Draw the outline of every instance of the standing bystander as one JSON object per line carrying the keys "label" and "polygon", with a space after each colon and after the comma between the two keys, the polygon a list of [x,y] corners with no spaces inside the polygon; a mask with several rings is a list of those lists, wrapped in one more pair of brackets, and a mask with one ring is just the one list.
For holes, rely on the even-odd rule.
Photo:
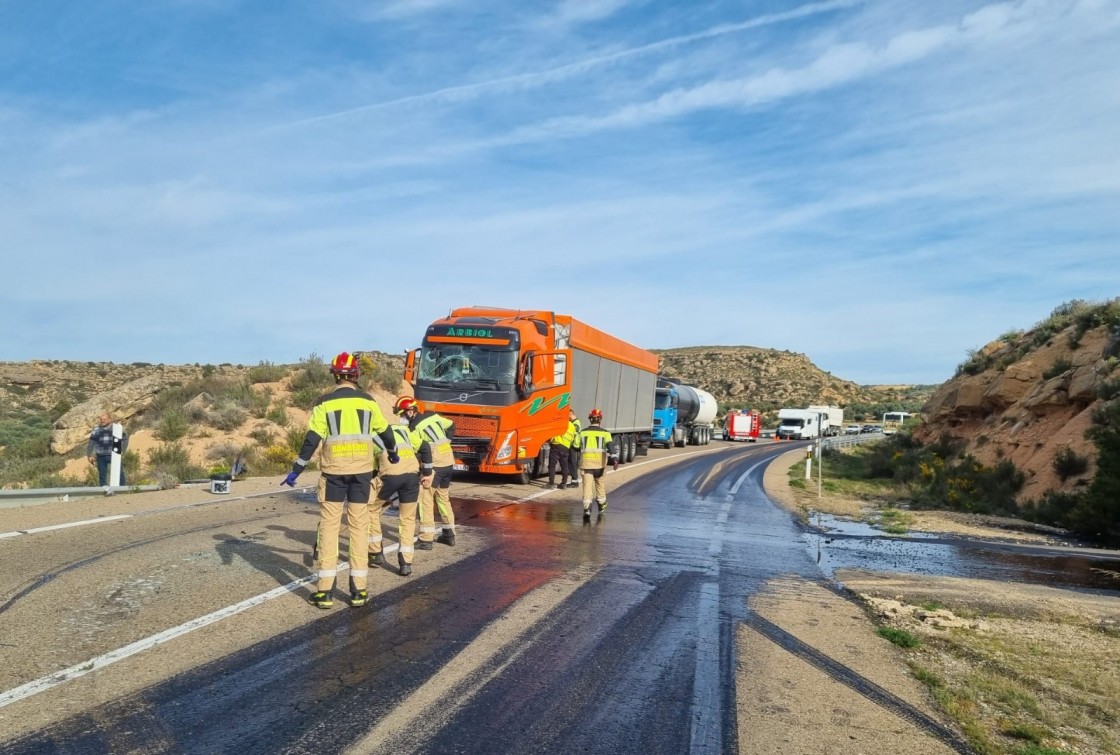
{"label": "standing bystander", "polygon": [[[127,451],[128,437],[122,428],[120,438],[116,437],[110,417],[106,412],[99,416],[99,423],[91,432],[87,446],[87,459],[90,464],[96,464],[99,480],[98,485],[103,487],[111,484],[110,475],[113,453],[117,452],[122,456]],[[118,485],[122,486],[126,485],[125,473],[122,458],[122,463],[119,468],[119,480]]]}

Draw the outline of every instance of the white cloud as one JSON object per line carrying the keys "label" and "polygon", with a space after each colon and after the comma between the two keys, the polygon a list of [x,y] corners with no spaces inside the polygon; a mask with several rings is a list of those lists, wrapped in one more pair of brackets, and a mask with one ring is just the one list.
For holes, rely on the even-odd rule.
{"label": "white cloud", "polygon": [[611,16],[627,5],[631,4],[634,0],[561,0],[553,16],[558,21],[562,23],[581,23],[598,21]]}

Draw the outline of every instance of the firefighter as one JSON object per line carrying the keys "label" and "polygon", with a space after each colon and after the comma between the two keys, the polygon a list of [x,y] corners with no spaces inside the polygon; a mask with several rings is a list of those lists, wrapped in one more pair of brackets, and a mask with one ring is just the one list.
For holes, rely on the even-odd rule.
{"label": "firefighter", "polygon": [[592,409],[589,414],[589,427],[581,431],[579,438],[581,454],[580,459],[580,468],[582,480],[583,514],[584,520],[589,520],[593,494],[599,513],[604,512],[607,506],[605,482],[603,478],[607,464],[612,463],[614,469],[618,470],[619,460],[617,448],[610,433],[601,427],[603,415],[599,409]]}
{"label": "firefighter", "polygon": [[582,424],[574,409],[569,409],[569,421],[575,426],[575,433],[574,438],[569,450],[569,468],[571,472],[571,480],[569,487],[574,488],[579,487],[579,482],[580,434],[582,431]]}
{"label": "firefighter", "polygon": [[552,438],[550,442],[548,481],[547,488],[556,490],[555,475],[558,467],[561,473],[561,481],[559,487],[562,489],[570,486],[570,481],[575,477],[574,468],[570,466],[571,448],[575,442],[578,432],[576,425],[571,420],[572,412],[570,411],[567,426],[563,434]]}
{"label": "firefighter", "polygon": [[[421,487],[419,505],[419,540],[416,547],[421,550],[431,550],[433,539],[450,546],[455,546],[455,520],[449,494],[454,462],[451,440],[454,435],[454,422],[433,411],[425,411],[423,404],[412,397],[403,396],[398,398],[394,408],[395,413],[408,419],[409,427],[426,440],[431,448],[434,475],[430,486]],[[440,535],[436,539],[435,514],[437,508],[443,525]]]}
{"label": "firefighter", "polygon": [[398,538],[399,545],[398,560],[399,575],[408,577],[412,572],[418,501],[421,487],[431,486],[433,475],[432,458],[430,444],[407,426],[407,419],[402,418],[390,429],[395,436],[397,454],[378,459],[378,473],[380,484],[377,500],[380,505],[375,507],[376,514],[370,517],[368,529],[368,564],[372,566],[384,563],[382,548],[383,539],[380,518],[380,509],[387,506],[395,495],[398,499],[399,509]]}
{"label": "firefighter", "polygon": [[329,368],[336,381],[335,390],[317,399],[313,405],[304,442],[290,472],[280,484],[292,487],[321,443],[321,475],[317,490],[321,513],[316,536],[315,552],[318,563],[318,580],[316,590],[308,600],[319,609],[332,608],[339,551],[339,534],[344,504],[346,509],[349,534],[350,606],[357,607],[369,602],[366,587],[368,568],[363,548],[369,521],[369,503],[374,472],[374,449],[383,447],[389,461],[398,460],[396,439],[374,399],[359,388],[360,367],[357,358],[346,352],[336,355]]}

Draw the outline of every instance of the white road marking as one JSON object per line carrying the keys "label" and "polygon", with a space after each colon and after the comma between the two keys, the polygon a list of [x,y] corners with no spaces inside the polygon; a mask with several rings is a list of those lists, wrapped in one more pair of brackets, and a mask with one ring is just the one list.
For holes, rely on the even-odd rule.
{"label": "white road marking", "polygon": [[[317,574],[313,574],[248,599],[151,636],[7,691],[0,694],[0,708],[117,662],[124,659],[239,613],[317,581]],[[391,554],[399,550],[399,543],[393,543],[383,548],[382,554]],[[338,562],[337,570],[340,574],[349,568],[348,562]]]}
{"label": "white road marking", "polygon": [[[111,515],[97,518],[22,530],[0,533],[0,539],[42,532],[92,524],[108,521],[140,517],[172,511],[219,504],[239,500],[246,500],[257,497],[268,496],[285,493],[290,491],[268,491],[260,493],[224,498],[220,500],[208,500],[196,503],[184,504],[130,514]],[[311,488],[295,488],[296,491],[301,492]]]}
{"label": "white road marking", "polygon": [[[198,618],[70,667],[4,692],[0,694],[1,708],[142,652],[286,594],[317,580],[317,575],[311,575]],[[0,538],[45,531],[143,515],[120,515],[7,533],[0,533]],[[681,457],[677,455],[630,465],[635,467]],[[545,489],[517,501],[527,501],[555,491]],[[242,500],[265,495],[275,495],[274,491],[223,500]],[[399,544],[394,543],[383,548],[382,553],[389,554],[399,550]],[[715,617],[718,621],[718,561],[716,575]],[[733,492],[747,475],[764,462],[759,462],[748,470],[735,484]],[[718,530],[711,546],[721,550],[722,540]],[[174,507],[186,508],[217,503],[213,501]],[[344,562],[338,565],[338,572],[348,569],[348,564]],[[715,653],[716,672],[718,678],[718,647]],[[697,704],[697,691],[694,690],[694,711]],[[721,449],[698,452],[702,454]],[[694,715],[694,731],[697,719]]]}
{"label": "white road marking", "polygon": [[55,525],[32,528],[21,531],[24,534],[32,534],[40,532],[63,529],[67,528],[123,519],[131,518],[135,515],[129,514],[114,515],[102,517],[95,519],[84,520]]}
{"label": "white road marking", "polygon": [[[70,667],[4,692],[0,694],[0,708],[49,689],[97,670],[221,620],[245,611],[274,598],[282,596],[316,580],[316,576],[312,575],[282,586],[151,636]],[[348,567],[340,563],[340,571]]]}

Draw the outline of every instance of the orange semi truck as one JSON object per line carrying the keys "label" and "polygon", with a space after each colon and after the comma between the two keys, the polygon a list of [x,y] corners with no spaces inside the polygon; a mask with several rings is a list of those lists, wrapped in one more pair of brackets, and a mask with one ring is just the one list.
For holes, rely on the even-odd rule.
{"label": "orange semi truck", "polygon": [[569,408],[573,408],[586,428],[588,411],[597,407],[604,413],[603,427],[611,432],[619,447],[620,460],[626,462],[647,452],[650,440],[658,364],[657,356],[566,315],[545,311],[472,307],[455,309],[428,327],[420,348],[408,353],[404,378],[412,387],[417,400],[455,422],[453,445],[456,470],[515,475],[523,484],[544,473],[549,439],[566,431]]}

